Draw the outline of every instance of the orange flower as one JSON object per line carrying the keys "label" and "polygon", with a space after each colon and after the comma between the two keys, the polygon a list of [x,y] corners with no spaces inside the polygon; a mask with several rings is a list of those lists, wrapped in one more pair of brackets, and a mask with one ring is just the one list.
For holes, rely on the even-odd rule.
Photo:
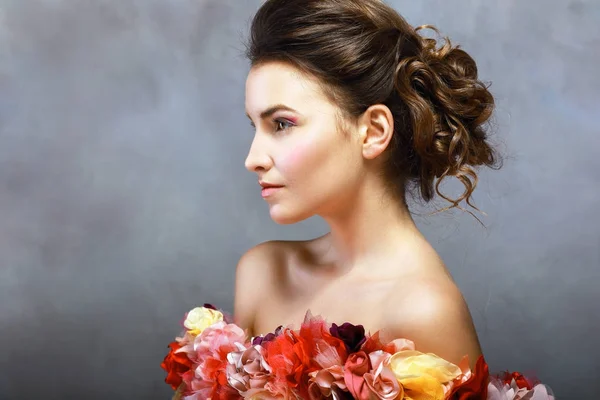
{"label": "orange flower", "polygon": [[175,352],[181,348],[178,342],[173,342],[168,345],[171,349],[168,355],[164,359],[160,366],[167,372],[167,376],[164,381],[169,384],[175,391],[182,382],[182,375],[191,369],[193,364],[185,352]]}

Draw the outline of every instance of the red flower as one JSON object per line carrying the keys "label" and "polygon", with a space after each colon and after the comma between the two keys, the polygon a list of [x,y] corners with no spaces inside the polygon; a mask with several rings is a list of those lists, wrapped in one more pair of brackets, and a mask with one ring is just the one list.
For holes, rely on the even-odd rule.
{"label": "red flower", "polygon": [[266,355],[265,357],[266,363],[272,367],[272,373],[279,384],[284,384],[290,388],[298,391],[302,398],[308,398],[308,373],[312,372],[311,365],[311,361],[309,356],[310,350],[306,345],[304,340],[294,331],[286,329],[282,334],[271,341],[265,344]]}
{"label": "red flower", "polygon": [[396,347],[393,342],[385,343],[381,340],[379,330],[366,339],[361,346],[360,350],[361,350],[367,354],[377,351],[381,350],[387,353],[394,354],[396,351]]}
{"label": "red flower", "polygon": [[342,339],[331,334],[325,321],[319,317],[315,318],[308,314],[298,333],[304,343],[309,357],[312,361],[311,365],[312,369],[317,369],[328,368],[335,365],[343,365],[347,358],[347,354],[346,345]]}
{"label": "red flower", "polygon": [[486,399],[489,380],[489,371],[487,363],[485,361],[483,356],[480,356],[477,361],[475,369],[469,379],[463,383],[456,385],[452,390],[447,398],[454,400],[473,400]]}
{"label": "red flower", "polygon": [[176,353],[177,350],[181,348],[178,342],[173,342],[168,345],[171,349],[168,355],[164,359],[160,366],[167,372],[167,377],[165,378],[165,382],[170,385],[175,391],[182,382],[182,375],[191,369],[193,364],[185,352]]}
{"label": "red flower", "polygon": [[524,376],[519,372],[514,372],[510,373],[507,371],[497,376],[502,380],[504,384],[510,385],[513,379],[518,387],[519,388],[524,388],[531,391],[537,382],[533,381],[529,379]]}

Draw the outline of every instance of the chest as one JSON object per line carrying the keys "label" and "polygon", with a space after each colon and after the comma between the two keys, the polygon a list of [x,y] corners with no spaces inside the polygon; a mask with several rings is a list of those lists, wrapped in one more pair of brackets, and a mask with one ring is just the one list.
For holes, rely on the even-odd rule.
{"label": "chest", "polygon": [[376,332],[382,325],[386,309],[389,305],[386,301],[392,286],[390,282],[384,282],[346,283],[342,282],[328,283],[315,282],[311,285],[286,291],[283,287],[271,293],[271,300],[260,309],[255,318],[254,329],[256,333],[265,333],[274,331],[280,325],[286,327],[290,326],[294,329],[298,329],[308,311],[314,316],[321,316],[330,323],[341,324],[345,322],[363,325],[367,331]]}

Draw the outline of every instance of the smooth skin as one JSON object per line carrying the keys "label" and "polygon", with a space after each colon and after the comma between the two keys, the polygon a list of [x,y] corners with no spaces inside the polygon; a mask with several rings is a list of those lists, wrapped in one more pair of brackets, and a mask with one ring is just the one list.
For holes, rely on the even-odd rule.
{"label": "smooth skin", "polygon": [[269,241],[253,247],[242,256],[237,267],[234,312],[236,322],[254,335],[271,332],[280,325],[298,328],[308,310],[332,322],[361,324],[371,333],[381,329],[387,338],[409,338],[421,352],[432,352],[456,364],[467,354],[472,368],[482,352],[470,313],[462,295],[440,257],[419,231],[405,205],[385,189],[390,186],[380,174],[383,156],[393,134],[394,122],[389,108],[381,104],[372,105],[355,121],[345,120],[336,104],[328,99],[318,82],[290,65],[280,62],[271,62],[251,68],[246,83],[246,112],[256,130],[245,164],[247,169],[257,174],[259,181],[283,186],[266,199],[272,220],[280,224],[293,224],[318,214],[329,225],[330,232],[320,237],[305,241]]}

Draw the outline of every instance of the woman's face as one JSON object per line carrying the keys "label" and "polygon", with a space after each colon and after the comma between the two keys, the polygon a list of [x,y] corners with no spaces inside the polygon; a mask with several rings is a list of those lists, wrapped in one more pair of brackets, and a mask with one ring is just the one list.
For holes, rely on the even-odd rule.
{"label": "woman's face", "polygon": [[277,189],[263,189],[262,194],[270,209],[270,215],[275,222],[285,224],[298,222],[314,215],[334,214],[350,200],[355,192],[362,172],[361,146],[352,131],[344,133],[339,130],[338,121],[339,109],[327,99],[315,81],[303,75],[292,66],[282,63],[268,63],[252,68],[246,82],[246,112],[256,130],[245,164],[247,170],[256,173],[264,185],[277,185]]}

